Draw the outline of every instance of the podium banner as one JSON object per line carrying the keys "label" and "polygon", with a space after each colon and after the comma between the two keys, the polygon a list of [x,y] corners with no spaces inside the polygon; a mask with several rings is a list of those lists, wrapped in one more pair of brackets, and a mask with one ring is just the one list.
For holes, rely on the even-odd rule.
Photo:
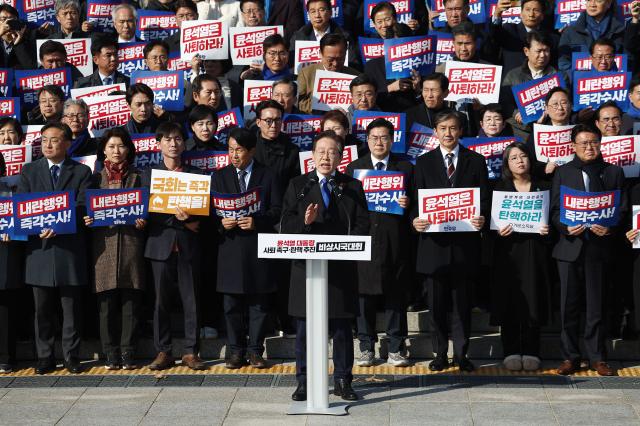
{"label": "podium banner", "polygon": [[258,237],[258,258],[292,259],[335,260],[369,261],[371,257],[371,236],[325,235],[285,234],[268,234],[260,233]]}

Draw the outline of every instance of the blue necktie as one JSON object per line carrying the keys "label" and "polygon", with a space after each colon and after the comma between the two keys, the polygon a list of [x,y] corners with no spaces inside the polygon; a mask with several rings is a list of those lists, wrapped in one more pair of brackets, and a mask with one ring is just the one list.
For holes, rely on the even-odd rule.
{"label": "blue necktie", "polygon": [[53,165],[50,169],[50,170],[53,186],[55,188],[57,184],[59,178],[59,174],[60,168],[58,165]]}
{"label": "blue necktie", "polygon": [[382,162],[378,162],[376,165],[376,170],[383,170],[384,166],[384,163]]}
{"label": "blue necktie", "polygon": [[323,178],[321,182],[321,189],[322,197],[324,202],[325,208],[328,208],[329,204],[330,204],[331,194],[329,187],[328,182],[326,178]]}
{"label": "blue necktie", "polygon": [[108,85],[112,84],[113,81],[111,77],[109,76],[104,78],[103,83],[104,85]]}
{"label": "blue necktie", "polygon": [[276,2],[274,1],[276,0],[265,0],[264,4],[265,10],[265,23],[267,23],[269,19],[270,15],[272,1]]}

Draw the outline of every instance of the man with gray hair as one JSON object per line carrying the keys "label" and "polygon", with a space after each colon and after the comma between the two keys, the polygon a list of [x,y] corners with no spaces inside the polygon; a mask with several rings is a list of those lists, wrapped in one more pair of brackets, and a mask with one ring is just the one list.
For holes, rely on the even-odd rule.
{"label": "man with gray hair", "polygon": [[97,140],[90,135],[88,129],[89,122],[88,113],[88,107],[82,99],[67,99],[64,103],[61,122],[69,126],[72,132],[73,137],[68,152],[69,157],[81,157],[96,154],[97,146]]}
{"label": "man with gray hair", "polygon": [[117,34],[117,42],[120,43],[139,41],[135,35],[136,29],[137,15],[136,10],[131,4],[120,4],[113,9],[112,14],[113,25]]}
{"label": "man with gray hair", "polygon": [[55,6],[56,19],[59,24],[59,30],[50,35],[47,39],[69,39],[90,38],[92,34],[88,33],[93,30],[93,23],[86,21],[80,24],[81,10],[78,0],[57,0]]}

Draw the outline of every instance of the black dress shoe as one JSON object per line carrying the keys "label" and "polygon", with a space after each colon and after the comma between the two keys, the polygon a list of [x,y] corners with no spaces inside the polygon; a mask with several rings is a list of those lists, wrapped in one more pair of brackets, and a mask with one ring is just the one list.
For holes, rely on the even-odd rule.
{"label": "black dress shoe", "polygon": [[299,383],[296,389],[292,395],[291,397],[293,401],[306,401],[307,397],[307,391],[306,382],[301,382],[303,383]]}
{"label": "black dress shoe", "polygon": [[407,312],[418,312],[423,311],[427,309],[427,307],[424,303],[420,302],[414,302],[407,307]]}
{"label": "black dress shoe", "polygon": [[343,400],[351,401],[355,401],[359,399],[358,396],[353,389],[350,382],[345,379],[336,379],[334,382],[334,395],[342,397]]}
{"label": "black dress shoe", "polygon": [[469,372],[475,371],[475,367],[473,363],[466,357],[464,357],[456,359],[454,363],[457,365],[460,371]]}
{"label": "black dress shoe", "polygon": [[78,374],[82,372],[82,368],[78,359],[74,357],[70,357],[64,361],[64,366],[67,370],[70,373],[74,374]]}
{"label": "black dress shoe", "polygon": [[54,360],[52,359],[48,358],[46,359],[39,359],[36,368],[36,374],[41,375],[43,375],[53,371],[56,369],[56,364]]}
{"label": "black dress shoe", "polygon": [[447,357],[445,356],[436,356],[429,364],[429,370],[434,371],[442,371],[447,368],[449,367],[449,362]]}

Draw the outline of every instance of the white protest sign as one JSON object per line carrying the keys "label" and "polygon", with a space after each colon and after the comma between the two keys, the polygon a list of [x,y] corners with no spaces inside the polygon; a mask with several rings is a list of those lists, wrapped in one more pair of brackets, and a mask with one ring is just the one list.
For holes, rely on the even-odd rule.
{"label": "white protest sign", "polygon": [[640,136],[629,135],[631,136],[606,136],[601,138],[601,151],[604,161],[611,163],[623,168],[625,177],[630,178],[638,177],[640,172],[640,163],[637,161],[640,154]]}
{"label": "white protest sign", "polygon": [[116,84],[105,85],[71,89],[71,99],[80,99],[88,97],[102,96],[106,96],[115,91],[126,91],[126,87],[124,83],[114,83]]}
{"label": "white protest sign", "polygon": [[[311,40],[295,40],[294,74],[299,74],[303,67],[313,64],[321,62],[320,46],[320,42]],[[344,65],[348,67],[348,49],[345,58]]]}
{"label": "white protest sign", "polygon": [[357,76],[341,73],[323,70],[316,70],[315,77],[312,104],[312,109],[315,110],[329,111],[335,109],[342,109],[346,111],[352,103],[352,98],[349,87],[350,83]]}
{"label": "white protest sign", "polygon": [[232,63],[235,65],[251,65],[253,61],[259,60],[263,60],[263,43],[266,38],[272,35],[277,34],[284,35],[283,26],[261,26],[259,27],[229,27],[229,33]]}
{"label": "white protest sign", "polygon": [[542,162],[556,162],[559,166],[572,160],[574,156],[574,152],[571,141],[571,131],[575,125],[558,126],[546,125],[534,123],[534,145],[537,159]]}
{"label": "white protest sign", "polygon": [[245,80],[244,84],[243,105],[244,103],[243,117],[245,122],[254,118],[255,118],[255,106],[262,101],[271,99],[272,91],[273,81],[254,80]]}
{"label": "white protest sign", "polygon": [[451,61],[447,61],[445,67],[445,74],[449,80],[449,93],[445,100],[450,101],[456,101],[466,99],[473,99],[477,98],[482,104],[497,103],[499,102],[502,68],[501,66],[465,62]]}
{"label": "white protest sign", "polygon": [[430,233],[435,232],[473,232],[478,231],[471,223],[471,219],[480,215],[480,192],[479,188],[439,188],[437,189],[419,189],[418,194],[419,208],[419,218],[428,220],[430,224],[425,231]]}
{"label": "white protest sign", "polygon": [[[84,77],[93,74],[93,64],[91,52],[91,38],[85,38],[83,39],[52,39],[51,41],[59,42],[63,44],[67,53],[67,62],[77,67]],[[48,41],[47,39],[36,39],[37,46],[37,50],[39,53],[42,44]]]}
{"label": "white protest sign", "polygon": [[87,105],[89,110],[89,125],[88,130],[93,137],[99,137],[107,130],[111,128],[125,125],[130,117],[130,108],[126,101],[125,95],[117,95],[115,96],[106,96],[88,97],[83,99]]}
{"label": "white protest sign", "polygon": [[191,60],[196,54],[207,59],[228,59],[229,55],[228,22],[224,21],[206,20],[198,20],[194,21],[182,21],[180,30],[181,34],[180,46],[181,60]]}

